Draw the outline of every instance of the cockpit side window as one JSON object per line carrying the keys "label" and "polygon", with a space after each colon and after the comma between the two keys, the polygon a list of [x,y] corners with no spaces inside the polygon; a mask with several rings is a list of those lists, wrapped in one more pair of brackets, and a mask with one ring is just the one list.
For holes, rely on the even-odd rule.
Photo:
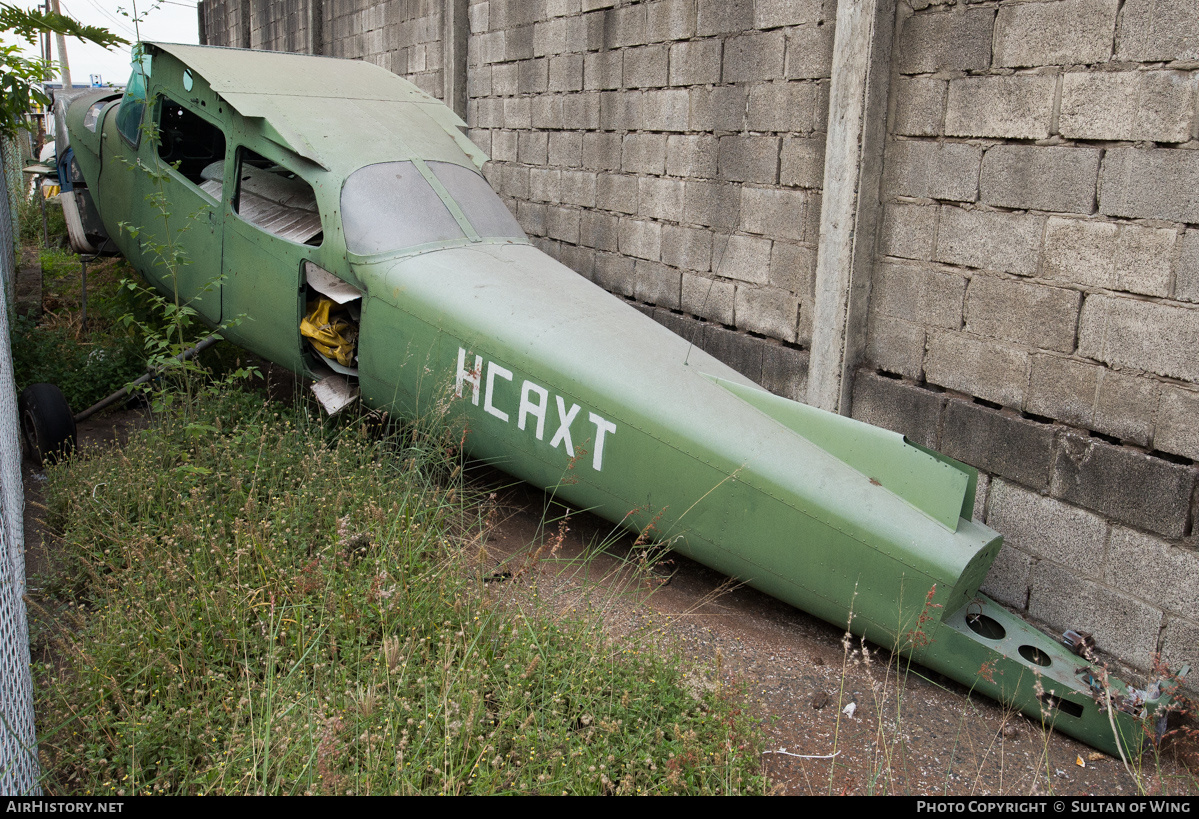
{"label": "cockpit side window", "polygon": [[[225,158],[226,140],[223,131],[168,97],[162,97],[158,105],[158,154],[161,160],[175,168],[194,185],[205,187],[206,192],[213,193],[201,183],[213,177],[213,171],[205,172],[210,166],[215,165],[216,180],[223,178],[222,167]],[[221,199],[218,188],[214,198]]]}
{"label": "cockpit side window", "polygon": [[232,209],[244,220],[278,237],[297,243],[319,246],[323,240],[322,224],[314,191],[309,183],[295,173],[249,149],[239,148],[237,156],[237,187]]}
{"label": "cockpit side window", "polygon": [[146,52],[135,58],[133,71],[116,115],[116,121],[119,132],[133,147],[140,143],[140,127],[147,98],[147,85],[151,70],[151,55]]}

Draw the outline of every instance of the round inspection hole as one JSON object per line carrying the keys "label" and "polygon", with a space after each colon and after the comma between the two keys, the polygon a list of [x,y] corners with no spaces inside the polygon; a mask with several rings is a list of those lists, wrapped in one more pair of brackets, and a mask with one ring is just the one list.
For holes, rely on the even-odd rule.
{"label": "round inspection hole", "polygon": [[1051,659],[1049,655],[1037,647],[1030,645],[1021,645],[1018,650],[1020,655],[1028,661],[1039,666],[1047,667],[1052,663]]}
{"label": "round inspection hole", "polygon": [[1001,640],[1006,636],[1006,632],[1002,625],[997,621],[985,615],[978,614],[976,615],[968,615],[966,621],[969,628],[977,634],[987,639],[994,640]]}

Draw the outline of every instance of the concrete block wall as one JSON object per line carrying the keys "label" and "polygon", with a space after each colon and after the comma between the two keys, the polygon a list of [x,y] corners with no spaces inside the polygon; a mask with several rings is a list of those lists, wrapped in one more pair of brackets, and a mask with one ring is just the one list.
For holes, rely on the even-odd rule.
{"label": "concrete block wall", "polygon": [[[539,247],[615,293],[653,308],[664,321],[703,321],[702,344],[747,374],[760,371],[762,358],[795,360],[809,341],[835,8],[820,2],[782,3],[717,0],[543,0],[471,0],[468,63],[468,117],[471,138],[493,157],[487,173]],[[803,396],[804,372],[783,381],[789,397]],[[720,343],[731,331],[746,337],[733,345]]]}
{"label": "concrete block wall", "polygon": [[856,379],[853,415],[900,431],[980,468],[991,478],[979,515],[1007,537],[1004,552],[983,589],[1047,624],[1095,631],[1101,646],[1145,669],[1157,652],[1174,664],[1199,661],[1199,564],[1193,528],[1199,433],[1199,175],[1196,111],[1199,87],[1199,7],[1191,0],[1004,0],[914,5],[900,12],[895,45],[882,192],[883,212],[870,307],[866,366]]}

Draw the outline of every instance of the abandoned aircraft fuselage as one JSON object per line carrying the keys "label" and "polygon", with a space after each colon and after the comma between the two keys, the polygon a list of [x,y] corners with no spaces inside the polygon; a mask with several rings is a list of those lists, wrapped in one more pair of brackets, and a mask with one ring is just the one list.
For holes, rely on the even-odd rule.
{"label": "abandoned aircraft fuselage", "polygon": [[[67,119],[80,172],[111,238],[148,279],[168,293],[177,291],[214,325],[240,317],[224,336],[315,381],[318,396],[334,410],[357,394],[369,406],[413,416],[453,396],[467,417],[469,452],[582,508],[666,541],[673,549],[950,676],[1102,749],[1139,746],[1143,729],[1137,716],[1169,702],[1168,694],[1102,686],[1100,672],[977,591],[1001,546],[1001,536],[971,519],[977,476],[973,469],[906,442],[901,436],[776,397],[533,247],[478,171],[485,158],[460,132],[464,125],[450,110],[398,77],[367,63],[276,53],[149,43],[123,101],[97,94],[73,103]],[[161,259],[169,235],[191,262],[174,270]],[[318,339],[313,326],[334,330]]]}

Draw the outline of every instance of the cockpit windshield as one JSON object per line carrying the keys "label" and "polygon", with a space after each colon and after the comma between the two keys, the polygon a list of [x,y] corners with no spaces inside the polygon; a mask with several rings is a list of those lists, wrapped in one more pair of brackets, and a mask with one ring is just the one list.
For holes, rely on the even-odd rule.
{"label": "cockpit windshield", "polygon": [[134,51],[132,74],[118,110],[116,120],[118,129],[131,144],[138,144],[140,135],[139,131],[146,102],[147,84],[151,70],[151,55],[139,46]]}
{"label": "cockpit windshield", "polygon": [[[398,161],[367,166],[352,173],[346,181],[341,194],[342,221],[348,251],[358,255],[369,255],[396,251],[442,241],[501,239],[525,240],[525,235],[502,201],[481,175],[468,168],[451,163],[429,162],[425,164],[433,179],[433,185],[413,161]],[[445,196],[434,187],[444,189]]]}

